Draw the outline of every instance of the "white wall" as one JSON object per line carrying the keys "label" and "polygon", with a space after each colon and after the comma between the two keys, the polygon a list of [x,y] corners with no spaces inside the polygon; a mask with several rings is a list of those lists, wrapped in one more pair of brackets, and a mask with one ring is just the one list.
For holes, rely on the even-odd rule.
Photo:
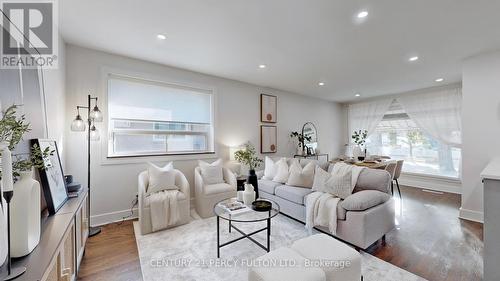
{"label": "white wall", "polygon": [[[331,157],[339,155],[346,138],[344,134],[346,121],[340,104],[286,92],[264,88],[254,85],[188,71],[74,46],[69,44],[66,49],[67,57],[67,66],[66,126],[67,130],[66,151],[66,173],[72,173],[81,184],[86,184],[86,154],[85,137],[82,133],[70,132],[68,128],[76,112],[75,108],[77,104],[86,105],[86,96],[89,92],[100,97],[100,104],[105,114],[107,110],[103,102],[104,93],[102,69],[115,69],[156,80],[212,88],[216,90],[215,134],[217,155],[228,160],[228,147],[241,144],[249,140],[260,149],[260,116],[259,99],[261,93],[270,93],[278,96],[278,155],[290,156],[295,150],[288,137],[290,131],[299,131],[304,123],[308,121],[315,123],[319,134],[319,147],[322,152],[329,153]],[[146,161],[161,162],[173,160],[176,167],[185,173],[192,186],[193,184],[193,171],[198,162],[188,157],[152,157],[144,159],[132,159],[124,161],[106,161],[102,144],[94,143],[92,147],[92,208],[93,224],[100,224],[120,219],[128,214],[137,190],[137,175],[146,168]],[[104,132],[100,141],[105,143],[106,137]]]}
{"label": "white wall", "polygon": [[462,115],[463,133],[463,184],[462,203],[459,217],[483,222],[483,189],[479,174],[491,160],[500,155],[500,52],[494,52],[473,57],[464,61],[463,72],[463,110]]}
{"label": "white wall", "polygon": [[65,82],[66,78],[65,57],[65,44],[62,37],[59,34],[59,40],[58,69],[52,69],[44,70],[43,74],[44,78],[44,88],[46,100],[46,111],[48,127],[48,138],[53,139],[57,141],[58,148],[63,166],[65,168],[64,137],[66,122],[66,110],[65,99],[66,87]]}

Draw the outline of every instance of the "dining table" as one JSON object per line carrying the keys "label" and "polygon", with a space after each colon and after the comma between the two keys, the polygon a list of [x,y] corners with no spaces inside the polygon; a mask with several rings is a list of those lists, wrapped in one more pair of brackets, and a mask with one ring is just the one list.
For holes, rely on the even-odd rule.
{"label": "dining table", "polygon": [[360,167],[364,167],[374,169],[385,169],[389,162],[390,161],[381,160],[383,161],[376,161],[370,160],[364,161],[348,162],[340,160],[333,160],[329,162],[333,164],[340,162],[343,162],[350,165],[355,165]]}

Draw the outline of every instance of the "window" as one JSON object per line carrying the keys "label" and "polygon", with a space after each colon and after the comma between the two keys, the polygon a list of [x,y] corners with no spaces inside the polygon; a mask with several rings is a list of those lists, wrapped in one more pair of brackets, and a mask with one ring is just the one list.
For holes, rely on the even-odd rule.
{"label": "window", "polygon": [[397,101],[394,101],[390,108],[367,141],[367,147],[370,154],[381,155],[387,155],[394,159],[401,160],[405,160],[403,168],[403,172],[430,175],[435,175],[454,178],[460,178],[461,149],[448,146],[434,139],[422,130],[411,120]]}
{"label": "window", "polygon": [[212,114],[213,95],[211,91],[204,90],[156,82],[110,75],[108,79],[108,110],[109,114],[108,139],[108,157],[179,154],[214,153],[213,121]]}

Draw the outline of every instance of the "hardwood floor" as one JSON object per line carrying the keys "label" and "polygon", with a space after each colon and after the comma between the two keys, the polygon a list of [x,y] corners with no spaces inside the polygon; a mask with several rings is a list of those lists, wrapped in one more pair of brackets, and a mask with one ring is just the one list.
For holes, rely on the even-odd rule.
{"label": "hardwood floor", "polygon": [[378,243],[366,251],[379,258],[431,281],[469,281],[482,280],[483,272],[483,228],[482,224],[459,219],[460,195],[446,193],[440,194],[425,192],[420,189],[409,187],[401,187],[403,201],[397,200],[396,216],[397,226],[395,230],[386,235],[386,244]]}
{"label": "hardwood floor", "polygon": [[[434,281],[469,281],[482,280],[483,229],[481,224],[458,219],[458,209],[460,205],[460,196],[446,193],[440,194],[424,192],[420,189],[401,186],[403,201],[397,200],[397,229],[386,235],[386,244],[379,243],[370,247],[367,251],[377,257],[429,280]],[[133,229],[132,222],[128,221],[120,224],[113,224],[105,226],[101,234],[89,239],[78,280],[135,281],[142,280],[140,265]]]}
{"label": "hardwood floor", "polygon": [[107,225],[102,228],[102,232],[98,235],[90,238],[87,243],[86,250],[80,269],[78,280],[85,281],[138,281],[142,280],[142,276],[137,248],[133,228],[132,221],[124,221],[126,222]]}

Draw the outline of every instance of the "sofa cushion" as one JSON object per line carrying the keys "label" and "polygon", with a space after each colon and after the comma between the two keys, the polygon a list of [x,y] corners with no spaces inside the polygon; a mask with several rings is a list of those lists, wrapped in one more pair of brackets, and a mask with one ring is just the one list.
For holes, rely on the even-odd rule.
{"label": "sofa cushion", "polygon": [[275,194],[275,188],[283,184],[275,182],[268,180],[263,179],[258,181],[258,185],[259,191],[261,191],[265,192],[269,194]]}
{"label": "sofa cushion", "polygon": [[381,204],[389,200],[390,200],[391,196],[389,194],[375,190],[364,190],[353,194],[349,196],[341,202],[343,208],[349,211],[363,211],[373,207]]}
{"label": "sofa cushion", "polygon": [[232,186],[226,183],[217,183],[219,184],[214,184],[206,185],[204,189],[204,194],[209,195],[224,193],[233,191],[237,190]]}
{"label": "sofa cushion", "polygon": [[275,192],[276,195],[282,198],[287,200],[298,204],[305,205],[305,196],[311,193],[312,191],[311,189],[299,187],[285,185],[281,185],[281,186],[276,187]]}
{"label": "sofa cushion", "polygon": [[373,169],[365,168],[367,169],[363,169],[359,176],[354,189],[353,193],[363,190],[376,190],[390,194],[390,184],[392,179],[390,175],[387,171],[383,170]]}

